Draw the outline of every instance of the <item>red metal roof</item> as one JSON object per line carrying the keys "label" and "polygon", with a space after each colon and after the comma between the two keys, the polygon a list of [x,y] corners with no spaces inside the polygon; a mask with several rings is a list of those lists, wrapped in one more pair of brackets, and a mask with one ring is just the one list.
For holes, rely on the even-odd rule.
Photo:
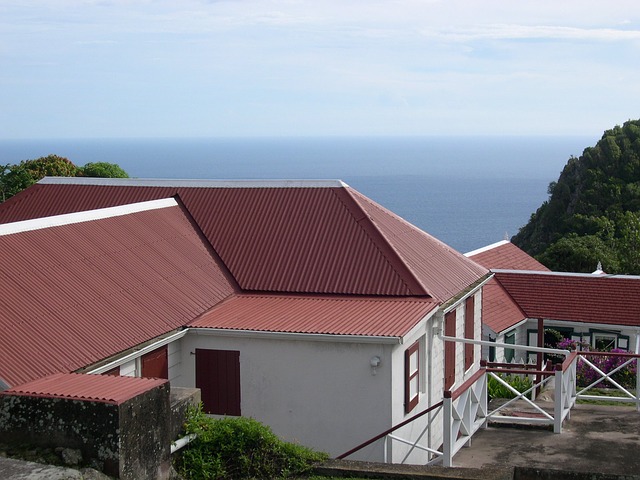
{"label": "red metal roof", "polygon": [[166,384],[168,380],[160,379],[103,375],[91,375],[68,373],[60,373],[43,377],[0,393],[0,395],[12,395],[67,399],[84,401],[88,401],[118,405],[145,392],[162,385]]}
{"label": "red metal roof", "polygon": [[508,241],[502,241],[483,248],[464,254],[477,263],[489,269],[521,270],[544,271],[550,271],[549,269],[515,245]]}
{"label": "red metal roof", "polygon": [[[11,387],[52,373],[73,371],[183,326],[238,289],[220,262],[180,206],[174,206],[70,224],[0,235],[0,313],[0,378]],[[13,225],[0,225],[0,231],[5,230]]]}
{"label": "red metal roof", "polygon": [[496,271],[495,278],[522,309],[528,318],[539,318],[602,324],[633,326],[640,326],[640,276],[624,276],[556,273],[557,272]]}
{"label": "red metal roof", "polygon": [[463,255],[434,237],[419,229],[373,201],[351,188],[350,192],[365,212],[373,224],[391,247],[393,252],[397,255],[401,264],[405,265],[412,275],[432,297],[443,303],[461,292],[487,274],[487,269],[470,260]]}
{"label": "red metal roof", "polygon": [[374,297],[330,296],[252,295],[240,294],[228,299],[216,306],[189,325],[191,327],[295,333],[399,337],[409,332],[417,323],[438,306],[437,302],[425,298],[407,297],[386,298]]}
{"label": "red metal roof", "polygon": [[482,319],[484,324],[491,328],[494,332],[499,333],[508,329],[514,326],[526,318],[525,314],[500,284],[493,278],[484,285],[482,296]]}
{"label": "red metal roof", "polygon": [[267,181],[243,187],[243,182],[218,182],[160,181],[132,179],[68,179],[50,178],[29,188],[0,205],[0,222],[4,222],[142,201],[178,195],[194,219],[243,290],[267,292],[412,296],[430,295],[443,303],[483,276],[486,270],[343,184],[310,187],[301,182],[289,186]]}

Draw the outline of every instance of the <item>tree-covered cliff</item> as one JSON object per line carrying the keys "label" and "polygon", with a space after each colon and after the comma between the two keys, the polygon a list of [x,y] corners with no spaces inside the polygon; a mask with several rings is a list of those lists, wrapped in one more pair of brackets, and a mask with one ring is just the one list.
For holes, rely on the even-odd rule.
{"label": "tree-covered cliff", "polygon": [[594,271],[599,261],[607,273],[640,274],[640,120],[633,120],[606,131],[594,147],[587,147],[579,158],[570,157],[558,180],[549,185],[549,197],[531,217],[528,222],[511,241],[553,270],[585,272]]}

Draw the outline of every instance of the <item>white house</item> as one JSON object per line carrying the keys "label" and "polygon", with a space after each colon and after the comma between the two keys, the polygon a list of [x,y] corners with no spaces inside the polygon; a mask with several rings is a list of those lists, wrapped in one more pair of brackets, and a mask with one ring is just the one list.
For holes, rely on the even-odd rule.
{"label": "white house", "polygon": [[[608,275],[601,272],[586,274],[552,272],[513,244],[503,241],[466,254],[470,258],[494,272],[495,276],[484,288],[484,337],[501,343],[536,346],[542,346],[542,336],[538,333],[547,327],[556,330],[564,336],[588,344],[590,348],[605,349],[619,349],[636,353],[640,352],[640,277],[628,275]],[[538,357],[520,350],[496,349],[495,361],[530,360]],[[492,359],[493,352],[486,350],[485,355]]]}
{"label": "white house", "polygon": [[[169,378],[172,386],[200,387],[205,410],[214,415],[249,415],[271,426],[279,436],[337,455],[441,401],[445,390],[454,390],[479,370],[480,347],[447,342],[446,347],[437,334],[480,340],[483,311],[483,287],[490,277],[489,271],[339,181],[225,181],[47,178],[0,205],[0,253],[2,260],[0,311],[0,382],[5,389],[58,372],[73,372]],[[398,441],[385,448],[379,441],[351,458],[425,464],[432,455]],[[430,423],[428,414],[396,432],[397,436],[438,450],[442,443],[442,420]]]}

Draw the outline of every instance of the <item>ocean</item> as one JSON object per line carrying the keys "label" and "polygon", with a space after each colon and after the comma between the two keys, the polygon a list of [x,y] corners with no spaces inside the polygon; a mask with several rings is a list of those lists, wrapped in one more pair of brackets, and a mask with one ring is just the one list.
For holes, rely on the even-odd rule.
{"label": "ocean", "polygon": [[154,139],[77,139],[0,140],[0,166],[52,154],[66,157],[78,165],[101,161],[117,163],[133,177],[158,178],[236,179],[339,179],[462,253],[514,236],[547,197],[547,185],[556,179],[570,156],[579,156],[585,147],[596,144],[597,139],[589,137],[534,137],[361,137]]}

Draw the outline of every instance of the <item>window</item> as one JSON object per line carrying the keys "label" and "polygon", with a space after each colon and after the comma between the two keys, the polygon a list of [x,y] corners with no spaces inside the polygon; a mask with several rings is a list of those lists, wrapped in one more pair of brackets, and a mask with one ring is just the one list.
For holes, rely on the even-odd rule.
{"label": "window", "polygon": [[594,333],[592,339],[592,345],[596,350],[603,351],[609,351],[616,348],[617,335],[613,334],[603,333]]}
{"label": "window", "polygon": [[[474,313],[475,315],[474,308],[475,304],[473,295],[466,299],[465,314],[465,339],[474,339],[475,322]],[[465,370],[468,370],[474,363],[474,344],[465,344]]]}
{"label": "window", "polygon": [[[508,362],[512,362],[515,356],[515,350],[513,349],[505,348],[504,351],[505,361]],[[515,331],[511,331],[511,332],[505,334],[504,341],[505,344],[515,344]]]}
{"label": "window", "polygon": [[405,413],[409,413],[418,404],[420,387],[420,366],[419,341],[417,341],[405,351]]}

